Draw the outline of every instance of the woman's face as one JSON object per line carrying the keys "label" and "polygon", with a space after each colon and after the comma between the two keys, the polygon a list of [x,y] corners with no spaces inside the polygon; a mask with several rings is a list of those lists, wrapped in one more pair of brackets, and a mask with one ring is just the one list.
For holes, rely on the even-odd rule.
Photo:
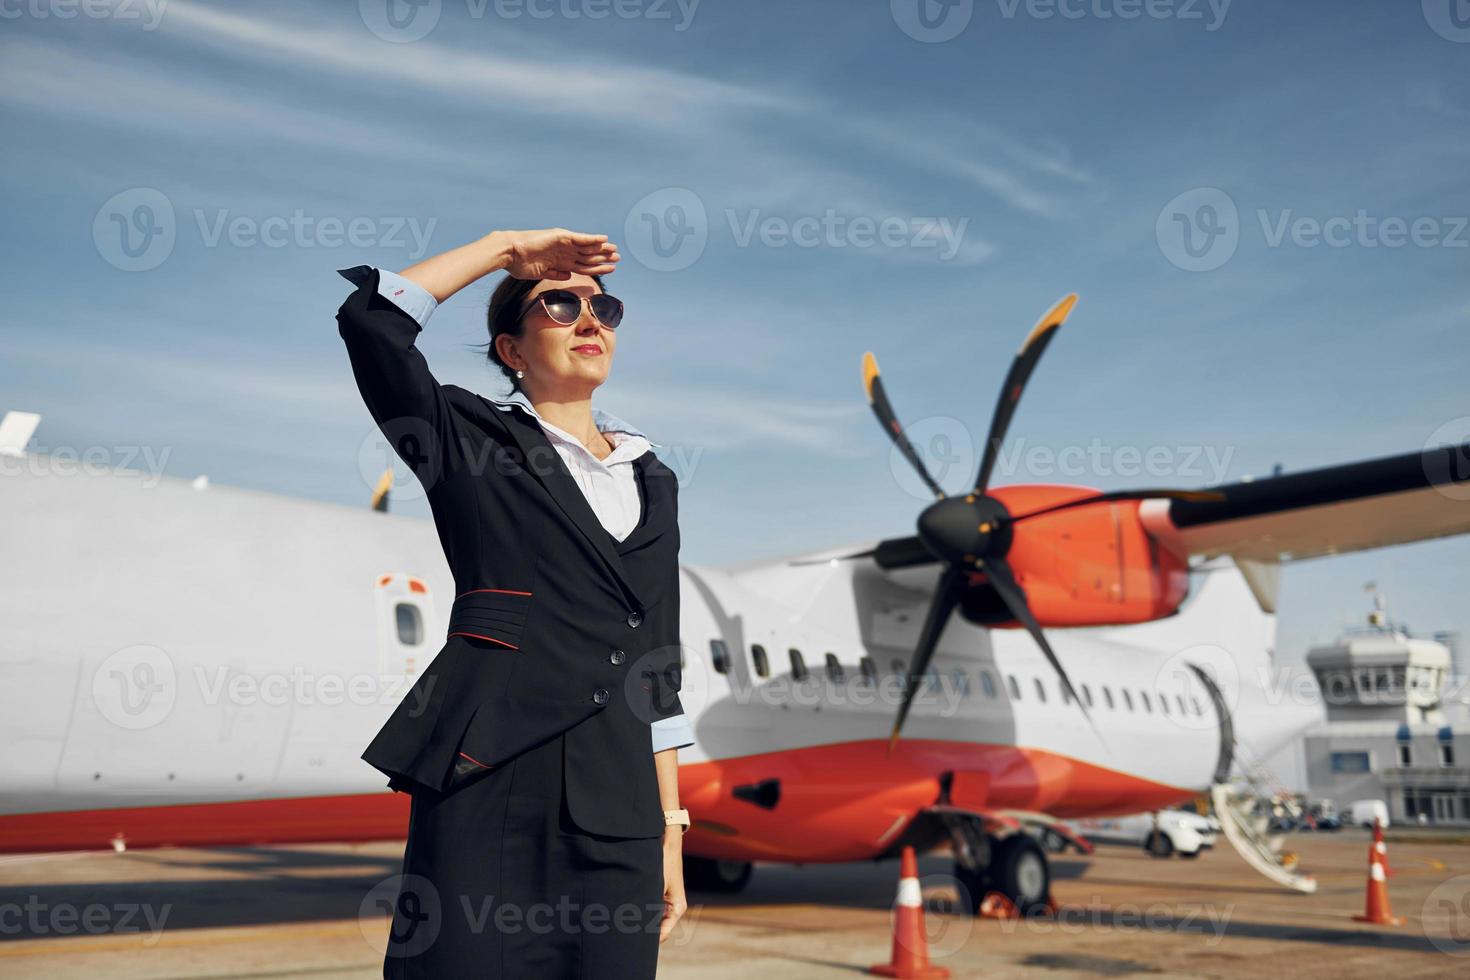
{"label": "woman's face", "polygon": [[565,290],[586,298],[601,292],[595,280],[585,275],[574,275],[566,281],[540,280],[522,303],[524,331],[520,338],[505,337],[501,343],[511,343],[521,359],[502,357],[526,371],[522,384],[546,398],[562,392],[568,395],[589,392],[608,379],[616,344],[616,331],[603,326],[593,315],[589,304],[584,301],[579,319],[573,325],[564,325],[549,317],[537,299],[541,293],[557,289]]}

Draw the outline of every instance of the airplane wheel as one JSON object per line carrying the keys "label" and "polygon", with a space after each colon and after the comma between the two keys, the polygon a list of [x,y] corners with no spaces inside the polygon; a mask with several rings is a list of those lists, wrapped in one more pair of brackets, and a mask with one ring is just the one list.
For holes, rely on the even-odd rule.
{"label": "airplane wheel", "polygon": [[1066,840],[1063,836],[1052,829],[1048,828],[1043,833],[1041,839],[1042,845],[1048,853],[1055,854],[1063,852],[1067,844]]}
{"label": "airplane wheel", "polygon": [[1170,857],[1174,849],[1171,841],[1167,835],[1155,829],[1150,835],[1145,844],[1146,851],[1153,857],[1163,859]]}
{"label": "airplane wheel", "polygon": [[692,856],[684,856],[684,874],[686,886],[691,889],[725,893],[734,893],[743,890],[754,872],[752,862],[710,859]]}
{"label": "airplane wheel", "polygon": [[992,887],[1011,901],[1023,915],[1044,909],[1050,897],[1050,872],[1048,858],[1040,846],[1029,835],[1017,833],[999,842],[994,848],[989,874]]}

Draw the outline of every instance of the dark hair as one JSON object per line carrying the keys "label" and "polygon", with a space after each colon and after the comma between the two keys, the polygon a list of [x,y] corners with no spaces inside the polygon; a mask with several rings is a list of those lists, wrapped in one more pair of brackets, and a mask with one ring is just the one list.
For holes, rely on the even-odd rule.
{"label": "dark hair", "polygon": [[[512,392],[520,390],[521,386],[515,375],[515,369],[502,361],[495,345],[496,338],[503,333],[517,338],[523,335],[524,325],[521,314],[526,298],[542,279],[519,279],[508,275],[497,284],[491,295],[487,309],[487,326],[489,338],[486,356],[491,363],[497,366],[510,383]],[[600,274],[592,277],[600,291],[606,291]]]}

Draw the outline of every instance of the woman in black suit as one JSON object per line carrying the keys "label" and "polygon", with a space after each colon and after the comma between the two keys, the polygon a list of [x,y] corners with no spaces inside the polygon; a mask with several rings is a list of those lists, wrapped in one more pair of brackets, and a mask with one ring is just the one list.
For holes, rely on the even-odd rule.
{"label": "woman in black suit", "polygon": [[[380,430],[424,485],[456,587],[445,644],[362,755],[412,798],[403,874],[397,882],[384,977],[651,978],[659,947],[685,910],[681,838],[689,816],[678,804],[677,746],[692,743],[679,700],[677,480],[650,450],[621,470],[623,501],[636,486],[638,524],[609,533],[606,500],[593,501],[566,463],[595,468],[595,462],[556,449],[604,460],[643,434],[590,404],[591,393],[608,378],[623,307],[601,284],[620,258],[607,236],[552,230],[496,233],[393,274],[362,266],[341,273],[358,287],[337,313],[360,393]],[[490,358],[512,381],[512,397],[494,400],[434,379],[414,342],[429,311],[468,284],[497,269],[508,272],[489,302]]]}

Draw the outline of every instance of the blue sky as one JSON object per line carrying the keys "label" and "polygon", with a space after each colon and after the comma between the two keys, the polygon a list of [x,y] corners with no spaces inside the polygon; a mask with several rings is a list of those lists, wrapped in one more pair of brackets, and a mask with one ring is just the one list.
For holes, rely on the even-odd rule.
{"label": "blue sky", "polygon": [[[680,475],[684,561],[735,561],[909,533],[924,502],[870,415],[860,386],[860,355],[875,351],[892,398],[954,491],[965,483],[1008,361],[1039,313],[1070,290],[1082,301],[1035,376],[1012,430],[1016,455],[997,481],[1187,486],[1416,450],[1441,433],[1467,435],[1470,295],[1470,26],[1444,3],[997,0],[918,8],[909,0],[831,3],[556,0],[321,3],[126,3],[90,8],[37,1],[7,7],[0,41],[7,287],[0,407],[42,412],[34,449],[147,446],[169,474],[346,503],[367,503],[371,424],[354,388],[332,314],[349,287],[332,270],[365,262],[395,269],[498,228],[561,226],[610,233],[626,257],[609,285],[629,306],[613,377],[593,401],[647,430]],[[1290,659],[1365,611],[1362,582],[1375,579],[1416,629],[1470,629],[1470,541],[1452,540],[1291,567],[1284,578],[1281,653]],[[468,345],[482,342],[485,280],[438,310],[421,344],[438,378],[494,395],[502,386]],[[428,515],[421,499],[402,499],[399,510]]]}

